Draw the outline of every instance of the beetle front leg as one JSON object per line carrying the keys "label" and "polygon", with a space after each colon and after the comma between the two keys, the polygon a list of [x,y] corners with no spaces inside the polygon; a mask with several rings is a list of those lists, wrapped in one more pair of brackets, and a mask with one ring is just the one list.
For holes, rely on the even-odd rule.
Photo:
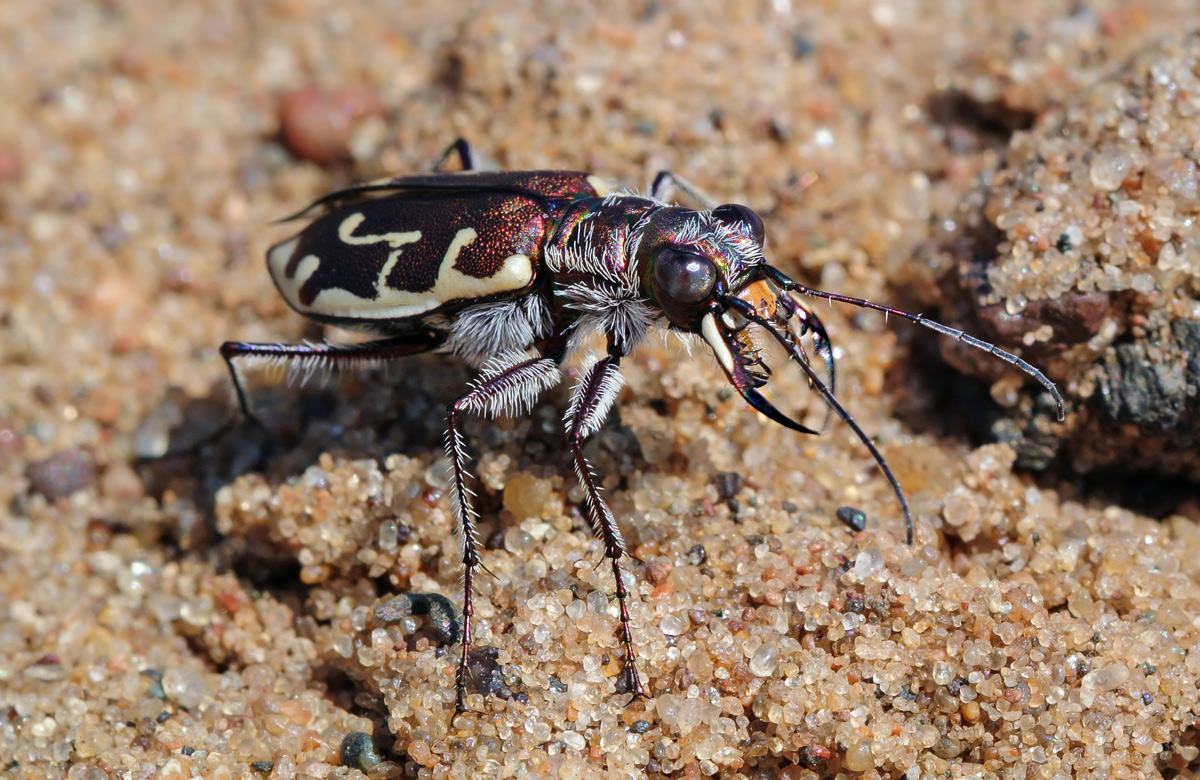
{"label": "beetle front leg", "polygon": [[461,557],[464,573],[462,652],[455,682],[455,712],[466,712],[465,702],[466,672],[469,652],[472,643],[473,583],[475,572],[480,565],[476,524],[478,516],[469,499],[474,494],[466,485],[468,480],[466,443],[460,428],[460,415],[470,412],[491,416],[523,413],[530,408],[540,393],[557,383],[560,376],[557,361],[540,357],[514,362],[514,356],[489,362],[471,389],[447,407],[446,450],[452,466],[451,499],[461,545]]}
{"label": "beetle front leg", "polygon": [[637,668],[628,608],[629,595],[624,584],[619,560],[626,554],[624,541],[611,510],[601,496],[593,471],[583,452],[583,446],[587,438],[598,429],[605,419],[623,384],[623,378],[619,371],[620,355],[613,354],[593,364],[575,389],[568,413],[568,441],[573,454],[577,474],[585,493],[586,503],[595,534],[603,544],[605,557],[610,560],[615,582],[630,687],[636,696],[648,697],[649,693],[641,681]]}

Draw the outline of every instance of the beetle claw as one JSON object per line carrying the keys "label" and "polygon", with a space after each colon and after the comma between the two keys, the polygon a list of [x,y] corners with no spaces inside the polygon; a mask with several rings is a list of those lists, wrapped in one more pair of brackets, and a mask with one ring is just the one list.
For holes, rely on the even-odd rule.
{"label": "beetle claw", "polygon": [[[723,319],[711,313],[705,316],[703,335],[713,349],[730,382],[747,403],[769,419],[790,429],[804,434],[819,435],[819,432],[806,426],[784,414],[756,389],[766,384],[766,377],[747,368],[748,363],[761,364],[769,376],[769,370],[756,355],[753,359],[746,357],[744,344],[736,338],[735,332],[726,325]],[[737,299],[729,298],[727,303],[737,312],[745,315],[744,307],[749,309],[749,305]]]}

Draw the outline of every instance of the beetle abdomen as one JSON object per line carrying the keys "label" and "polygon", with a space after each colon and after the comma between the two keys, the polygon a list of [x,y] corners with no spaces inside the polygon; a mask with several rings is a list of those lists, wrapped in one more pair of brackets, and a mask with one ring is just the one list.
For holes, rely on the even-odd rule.
{"label": "beetle abdomen", "polygon": [[315,319],[350,324],[379,325],[424,315],[455,301],[503,298],[517,294],[531,285],[537,273],[543,240],[551,217],[544,203],[529,197],[505,193],[451,192],[377,198],[346,204],[315,220],[296,236],[268,250],[268,268],[281,294],[296,311]]}

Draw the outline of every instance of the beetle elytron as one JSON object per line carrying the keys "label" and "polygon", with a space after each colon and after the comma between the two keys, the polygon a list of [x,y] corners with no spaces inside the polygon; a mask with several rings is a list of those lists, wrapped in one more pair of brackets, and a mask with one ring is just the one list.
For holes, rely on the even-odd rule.
{"label": "beetle elytron", "polygon": [[[877,449],[834,396],[834,363],[831,342],[818,317],[800,301],[805,294],[898,315],[990,352],[1031,375],[1054,396],[1062,419],[1062,400],[1052,382],[1026,362],[992,345],[921,317],[866,301],[811,289],[793,281],[763,260],[763,222],[753,210],[733,203],[696,211],[665,203],[666,192],[681,181],[667,172],[659,175],[647,196],[615,191],[585,173],[560,171],[476,172],[470,148],[460,139],[442,158],[458,153],[465,171],[400,177],[334,192],[293,217],[312,220],[298,235],[269,249],[266,263],[278,289],[293,309],[315,321],[370,331],[380,338],[354,346],[226,343],[222,347],[243,412],[252,417],[235,360],[295,361],[306,367],[341,367],[437,350],[458,355],[480,372],[476,382],[447,408],[447,451],[452,467],[452,496],[464,569],[462,653],[456,679],[456,710],[464,710],[465,669],[472,638],[472,586],[480,562],[460,417],[467,412],[488,415],[527,413],[539,395],[559,382],[562,360],[592,332],[606,337],[606,354],[591,359],[574,389],[566,417],[567,437],[591,522],[613,570],[630,691],[647,695],[638,674],[619,560],[627,553],[615,519],[603,498],[583,451],[584,441],[602,425],[622,385],[619,363],[655,325],[703,338],[736,391],[764,416],[801,433],[817,433],[782,413],[758,392],[771,375],[748,331],[753,324],[779,342],[828,405],[856,432],[886,476],[904,512],[909,545],[914,540],[911,514],[899,484]],[[827,369],[828,385],[814,371],[800,341],[806,334]]]}

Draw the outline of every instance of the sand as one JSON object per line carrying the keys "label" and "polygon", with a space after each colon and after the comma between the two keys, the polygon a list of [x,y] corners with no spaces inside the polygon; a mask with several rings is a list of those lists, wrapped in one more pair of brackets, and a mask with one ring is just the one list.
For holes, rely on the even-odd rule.
{"label": "sand", "polygon": [[[0,6],[0,662],[0,773],[4,778],[665,777],[1191,777],[1200,694],[1200,506],[1195,499],[1200,425],[1199,39],[1190,2],[830,3],[336,3],[317,0],[63,3],[12,0]],[[713,359],[656,338],[629,360],[616,413],[588,449],[635,557],[625,561],[640,668],[653,697],[635,702],[623,688],[612,578],[589,531],[560,426],[568,395],[555,390],[525,419],[470,422],[488,570],[478,581],[469,714],[453,717],[456,624],[443,605],[460,603],[460,578],[441,442],[444,407],[471,378],[462,364],[440,355],[301,388],[256,372],[251,390],[270,435],[244,425],[185,456],[156,457],[205,438],[233,414],[220,343],[334,338],[287,309],[265,272],[264,250],[291,230],[271,222],[350,182],[426,170],[461,135],[499,169],[577,168],[638,189],[669,167],[721,200],[745,203],[764,214],[771,262],[807,284],[920,310],[1021,354],[1055,379],[1068,404],[1062,424],[1041,388],[993,358],[897,321],[846,307],[815,306],[839,350],[839,396],[888,458],[913,506],[918,532],[911,548],[890,488],[846,425],[806,438],[764,420],[728,389]],[[822,415],[798,370],[780,370],[770,385],[782,407]]]}

